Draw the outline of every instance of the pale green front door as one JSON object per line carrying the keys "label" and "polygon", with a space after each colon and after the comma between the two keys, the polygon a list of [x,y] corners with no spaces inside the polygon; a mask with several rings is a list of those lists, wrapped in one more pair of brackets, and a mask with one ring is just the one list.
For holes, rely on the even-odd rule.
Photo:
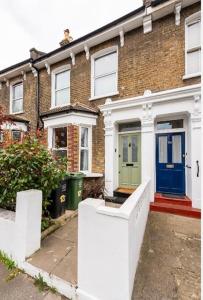
{"label": "pale green front door", "polygon": [[141,180],[141,137],[140,133],[132,133],[128,134],[125,134],[119,135],[119,187],[128,188],[135,188],[140,184]]}

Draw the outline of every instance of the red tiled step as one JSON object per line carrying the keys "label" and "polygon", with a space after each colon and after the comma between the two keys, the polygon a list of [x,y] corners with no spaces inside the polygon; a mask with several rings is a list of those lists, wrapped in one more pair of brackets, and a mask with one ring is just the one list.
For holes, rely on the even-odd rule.
{"label": "red tiled step", "polygon": [[153,211],[168,213],[184,216],[188,217],[199,218],[200,220],[201,216],[201,210],[199,209],[194,208],[182,205],[163,203],[156,203],[151,202],[150,205],[150,210]]}
{"label": "red tiled step", "polygon": [[181,205],[185,206],[192,207],[192,202],[186,195],[183,199],[177,198],[173,198],[165,196],[161,196],[163,195],[159,193],[156,193],[155,196],[155,203],[163,203],[177,205]]}

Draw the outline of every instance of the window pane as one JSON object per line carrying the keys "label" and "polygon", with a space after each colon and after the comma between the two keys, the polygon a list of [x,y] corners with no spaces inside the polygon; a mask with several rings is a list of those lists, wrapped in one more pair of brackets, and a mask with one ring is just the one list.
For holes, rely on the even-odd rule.
{"label": "window pane", "polygon": [[70,71],[64,71],[55,75],[55,89],[58,90],[65,88],[70,86]]}
{"label": "window pane", "polygon": [[187,53],[187,74],[191,74],[200,72],[201,70],[201,51],[199,50],[189,53]]}
{"label": "window pane", "polygon": [[95,96],[105,95],[107,94],[116,92],[116,86],[117,88],[116,81],[116,74],[111,74],[113,75],[108,75],[104,77],[98,78],[95,81]]}
{"label": "window pane", "polygon": [[81,147],[88,147],[88,128],[86,128],[82,127],[81,130]]}
{"label": "window pane", "polygon": [[96,59],[95,60],[95,71],[94,69],[95,74],[94,75],[95,77],[110,73],[115,72],[117,69],[117,52],[115,52],[103,56]]}
{"label": "window pane", "polygon": [[188,25],[188,49],[189,49],[200,46],[200,22],[195,23],[190,25]]}
{"label": "window pane", "polygon": [[14,86],[13,87],[13,99],[16,99],[23,98],[23,85],[22,83]]}
{"label": "window pane", "polygon": [[123,137],[122,141],[123,145],[122,147],[123,149],[123,162],[128,162],[128,137]]}
{"label": "window pane", "polygon": [[55,105],[58,106],[69,104],[70,94],[70,90],[71,89],[67,88],[62,90],[56,91],[55,98]]}
{"label": "window pane", "polygon": [[172,136],[172,163],[182,163],[182,151],[181,140],[181,136],[179,135],[174,135],[176,136]]}
{"label": "window pane", "polygon": [[135,137],[132,137],[132,162],[137,162],[138,160],[138,145],[137,136],[133,136]]}
{"label": "window pane", "polygon": [[0,143],[2,143],[4,139],[4,136],[2,131],[0,131]]}
{"label": "window pane", "polygon": [[173,120],[165,121],[161,121],[157,122],[157,130],[169,129],[182,128],[183,128],[183,120],[181,119],[177,120]]}
{"label": "window pane", "polygon": [[53,148],[63,148],[67,147],[67,128],[65,127],[61,127],[63,128],[55,128],[54,131],[54,135]]}
{"label": "window pane", "polygon": [[141,128],[141,122],[139,121],[131,123],[119,124],[119,132],[123,132],[130,131],[140,130]]}
{"label": "window pane", "polygon": [[87,171],[88,169],[88,150],[84,149],[82,149],[80,153],[81,153],[80,160],[80,170],[83,171]]}
{"label": "window pane", "polygon": [[14,113],[23,111],[23,100],[21,99],[19,100],[17,100],[13,101],[12,113],[13,111]]}
{"label": "window pane", "polygon": [[168,157],[167,144],[167,136],[160,136],[159,139],[159,163],[166,163],[168,162],[167,155]]}
{"label": "window pane", "polygon": [[54,157],[57,158],[57,157],[62,158],[66,158],[67,156],[67,150],[55,150],[55,148],[52,152]]}
{"label": "window pane", "polygon": [[15,141],[20,141],[21,139],[21,131],[12,131],[12,140]]}

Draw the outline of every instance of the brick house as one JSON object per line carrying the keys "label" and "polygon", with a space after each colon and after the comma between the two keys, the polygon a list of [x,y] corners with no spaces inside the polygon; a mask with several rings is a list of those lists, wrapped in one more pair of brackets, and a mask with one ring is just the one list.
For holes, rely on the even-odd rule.
{"label": "brick house", "polygon": [[33,48],[30,52],[30,58],[6,69],[0,71],[0,103],[15,120],[15,125],[6,125],[14,136],[19,136],[19,132],[30,130],[35,131],[38,127],[46,129],[48,148],[60,155],[67,155],[69,162],[69,171],[83,171],[87,178],[101,178],[104,174],[106,193],[111,197],[118,188],[133,190],[147,177],[151,177],[151,198],[153,202],[155,193],[173,195],[191,199],[193,207],[200,208],[200,147],[197,146],[201,137],[201,114],[200,110],[201,92],[200,84],[201,80],[200,59],[201,50],[200,35],[200,0],[184,0],[180,1],[168,0],[145,0],[142,7],[76,40],[72,40],[67,29],[64,33],[64,38],[59,47],[50,53],[43,53]]}

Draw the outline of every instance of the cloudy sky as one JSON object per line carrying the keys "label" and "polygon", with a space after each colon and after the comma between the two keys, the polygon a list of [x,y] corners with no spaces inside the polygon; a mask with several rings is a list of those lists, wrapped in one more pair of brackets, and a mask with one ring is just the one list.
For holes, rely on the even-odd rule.
{"label": "cloudy sky", "polygon": [[41,51],[48,52],[58,47],[60,41],[63,37],[63,30],[69,27],[72,37],[75,39],[131,11],[142,5],[142,0],[59,0],[0,0],[0,24],[1,34],[0,57],[0,70],[6,67],[28,58],[30,48],[34,47]]}

